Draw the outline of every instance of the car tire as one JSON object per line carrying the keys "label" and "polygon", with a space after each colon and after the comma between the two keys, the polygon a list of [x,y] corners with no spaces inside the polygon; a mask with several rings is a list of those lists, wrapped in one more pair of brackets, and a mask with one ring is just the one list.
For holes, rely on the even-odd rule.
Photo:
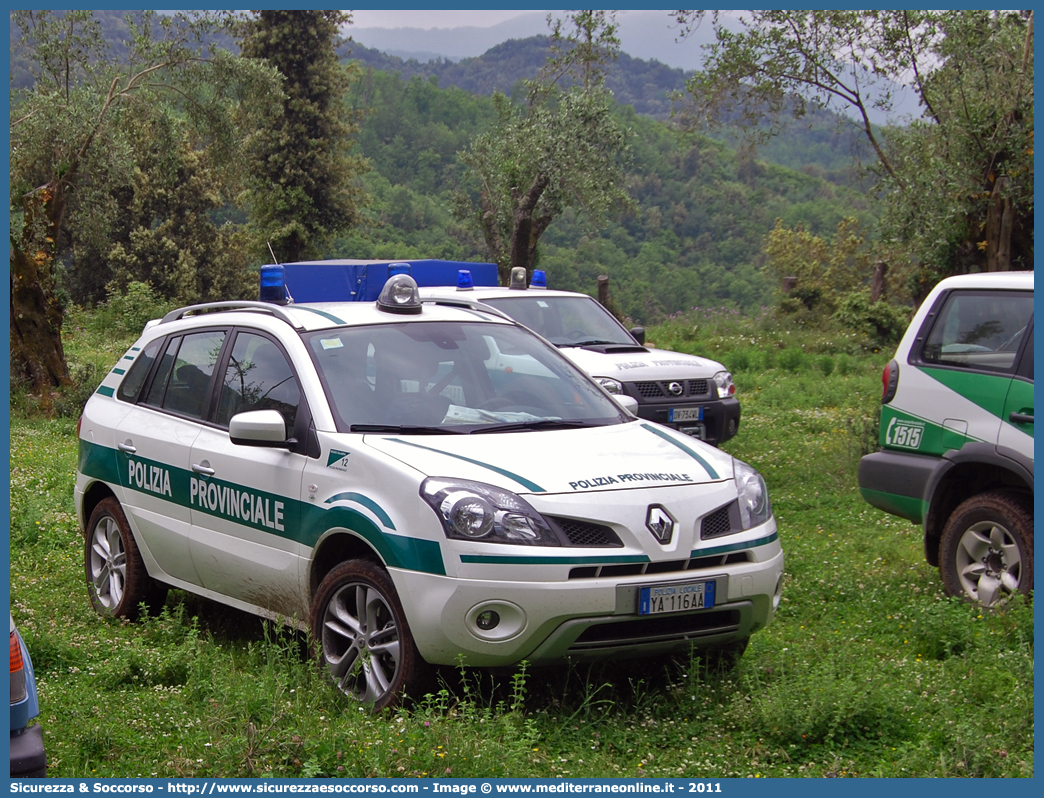
{"label": "car tire", "polygon": [[107,497],[98,503],[89,519],[85,541],[85,571],[90,599],[95,610],[104,617],[116,617],[134,620],[139,616],[140,605],[145,604],[149,612],[158,611],[166,599],[167,588],[156,583],[148,574],[122,508],[114,497]]}
{"label": "car tire", "polygon": [[417,697],[428,667],[419,654],[403,610],[390,576],[383,568],[368,560],[349,560],[333,568],[322,581],[313,600],[310,625],[317,658],[342,693],[376,711],[397,705],[406,695]]}
{"label": "car tire", "polygon": [[1018,593],[1027,594],[1033,589],[1033,517],[1031,511],[1012,494],[1001,492],[987,492],[967,499],[952,512],[943,529],[940,548],[940,568],[945,590],[950,596],[960,596],[971,602],[993,606]]}

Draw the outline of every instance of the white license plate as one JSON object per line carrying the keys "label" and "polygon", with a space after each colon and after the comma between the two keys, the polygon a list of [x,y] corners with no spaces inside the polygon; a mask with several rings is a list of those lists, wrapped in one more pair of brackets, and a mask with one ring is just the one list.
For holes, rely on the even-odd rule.
{"label": "white license plate", "polygon": [[639,591],[639,615],[665,614],[676,612],[713,608],[715,601],[715,581],[699,582],[641,587]]}
{"label": "white license plate", "polygon": [[703,412],[704,408],[702,406],[693,408],[670,408],[668,421],[672,423],[690,421],[699,421],[703,420]]}

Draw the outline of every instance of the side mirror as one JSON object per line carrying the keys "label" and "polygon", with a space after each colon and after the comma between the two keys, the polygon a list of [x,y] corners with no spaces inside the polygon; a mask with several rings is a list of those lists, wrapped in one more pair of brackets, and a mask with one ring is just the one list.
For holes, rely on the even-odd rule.
{"label": "side mirror", "polygon": [[634,398],[630,396],[621,394],[611,394],[612,398],[622,407],[637,417],[638,411],[638,401]]}
{"label": "side mirror", "polygon": [[285,422],[282,415],[276,410],[258,410],[240,413],[233,416],[229,424],[229,434],[231,442],[238,445],[273,447],[286,447],[291,443],[287,439]]}
{"label": "side mirror", "polygon": [[645,345],[645,336],[646,330],[642,327],[634,327],[629,330],[630,333],[640,345]]}

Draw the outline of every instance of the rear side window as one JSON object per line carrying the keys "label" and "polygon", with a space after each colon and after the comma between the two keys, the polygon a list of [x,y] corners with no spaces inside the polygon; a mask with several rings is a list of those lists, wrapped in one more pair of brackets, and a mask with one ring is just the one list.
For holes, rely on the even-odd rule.
{"label": "rear side window", "polygon": [[1026,292],[977,291],[954,291],[946,299],[925,342],[921,358],[924,363],[979,371],[1008,372],[1013,371],[1018,353],[1023,344],[1033,313],[1033,294]]}
{"label": "rear side window", "polygon": [[157,340],[147,345],[134,361],[117,390],[117,398],[129,402],[135,402],[138,395],[158,354],[161,342]]}
{"label": "rear side window", "polygon": [[226,331],[218,330],[191,334],[171,339],[161,359],[159,367],[145,400],[149,404],[192,418],[202,419],[212,375],[226,335]]}

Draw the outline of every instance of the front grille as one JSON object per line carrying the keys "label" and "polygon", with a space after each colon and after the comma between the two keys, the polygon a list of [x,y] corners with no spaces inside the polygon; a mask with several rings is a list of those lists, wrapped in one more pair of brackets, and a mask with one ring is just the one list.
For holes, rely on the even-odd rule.
{"label": "front grille", "polygon": [[688,395],[693,396],[705,396],[709,394],[709,381],[704,379],[698,380],[690,380],[688,383]]}
{"label": "front grille", "polygon": [[662,397],[668,394],[661,388],[660,383],[654,382],[641,382],[634,385],[641,396],[645,398],[651,398]]}
{"label": "front grille", "polygon": [[676,401],[683,398],[710,398],[710,381],[705,379],[695,379],[697,380],[678,381],[683,388],[683,392],[679,395],[671,394],[667,387],[674,381],[669,380],[663,381],[637,382],[632,385],[641,398],[655,400],[659,399]]}
{"label": "front grille", "polygon": [[623,547],[622,543],[616,534],[610,527],[580,520],[552,516],[549,520],[558,526],[568,540],[570,545],[578,547]]}
{"label": "front grille", "polygon": [[739,628],[741,617],[738,610],[713,610],[681,615],[675,614],[617,621],[592,626],[583,631],[573,644],[572,649],[595,648],[607,645],[624,645],[635,643],[688,638],[731,632]]}
{"label": "front grille", "polygon": [[748,551],[740,551],[726,554],[722,554],[678,560],[655,562],[579,566],[571,569],[568,576],[569,580],[615,577],[637,576],[648,574],[676,573],[714,569],[728,564],[750,562],[750,555]]}
{"label": "front grille", "polygon": [[730,515],[730,505],[725,505],[704,518],[701,524],[701,539],[706,539],[726,535],[733,531],[733,524]]}

